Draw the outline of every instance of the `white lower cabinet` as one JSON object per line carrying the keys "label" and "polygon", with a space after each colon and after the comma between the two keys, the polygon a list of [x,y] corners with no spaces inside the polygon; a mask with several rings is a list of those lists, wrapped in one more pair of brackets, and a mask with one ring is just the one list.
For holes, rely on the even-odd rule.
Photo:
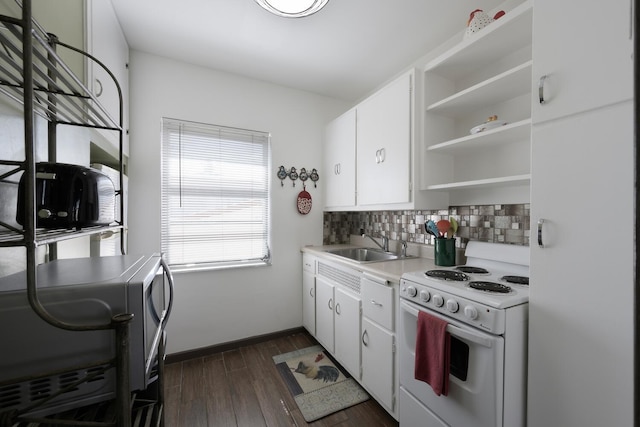
{"label": "white lower cabinet", "polygon": [[362,320],[362,382],[370,392],[374,394],[379,403],[380,403],[393,413],[395,409],[394,362],[395,360],[394,347],[395,335],[389,331],[374,323],[365,317]]}
{"label": "white lower cabinet", "polygon": [[[359,382],[368,393],[396,419],[398,412],[396,402],[398,391],[398,379],[395,352],[395,316],[397,312],[396,284],[357,270],[324,261],[322,257],[318,257],[311,261],[313,257],[305,253],[303,259],[303,325],[334,358]],[[312,317],[315,321],[315,327],[310,326]],[[311,297],[315,288],[315,299]],[[315,275],[311,273],[313,265]]]}
{"label": "white lower cabinet", "polygon": [[361,279],[362,291],[363,309],[361,343],[362,347],[362,382],[365,386],[388,411],[393,414],[397,413],[395,402],[398,390],[395,355],[395,325],[396,301],[394,289],[397,287],[383,279],[366,275]]}
{"label": "white lower cabinet", "polygon": [[359,342],[360,330],[360,312],[361,300],[355,296],[337,287],[335,289],[335,329],[334,333],[335,343],[335,356],[350,373],[357,379],[359,378],[360,362],[360,346]]}
{"label": "white lower cabinet", "polygon": [[335,305],[334,294],[334,285],[329,281],[321,277],[316,277],[316,332],[315,337],[323,346],[329,352],[334,353],[334,309]]}
{"label": "white lower cabinet", "polygon": [[[616,206],[615,224],[634,224],[634,170],[633,101],[619,103],[533,126],[533,174],[531,217],[532,232],[530,278],[536,282],[530,289],[528,367],[528,426],[555,425],[569,427],[607,425],[620,426],[633,424],[634,402],[633,394],[634,348],[634,295],[634,235],[624,227],[610,227],[603,242],[585,232],[593,223],[593,219],[575,213],[602,206]],[[613,311],[603,310],[603,286],[616,292]],[[583,403],[602,399],[596,408]],[[558,363],[559,359],[578,363]],[[596,365],[607,369],[593,369]],[[616,397],[603,400],[602,396]],[[607,242],[616,242],[607,248]]]}
{"label": "white lower cabinet", "polygon": [[360,347],[359,343],[360,331],[360,306],[361,300],[354,294],[344,289],[339,285],[323,277],[316,277],[317,300],[316,312],[317,316],[316,331],[316,338],[354,377],[359,378],[360,362]]}
{"label": "white lower cabinet", "polygon": [[316,293],[315,286],[315,258],[307,254],[303,254],[303,268],[302,279],[303,289],[302,293],[303,327],[305,327],[310,334],[315,335],[316,331],[315,294]]}

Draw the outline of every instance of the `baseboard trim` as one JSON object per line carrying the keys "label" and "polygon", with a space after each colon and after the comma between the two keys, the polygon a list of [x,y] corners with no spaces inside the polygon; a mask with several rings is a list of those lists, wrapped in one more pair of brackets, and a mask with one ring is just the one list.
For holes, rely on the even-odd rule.
{"label": "baseboard trim", "polygon": [[263,342],[306,331],[303,326],[290,329],[234,341],[177,353],[167,354],[166,356],[165,363],[168,364],[181,362],[192,359],[209,356],[217,353],[231,350],[246,346],[257,344]]}

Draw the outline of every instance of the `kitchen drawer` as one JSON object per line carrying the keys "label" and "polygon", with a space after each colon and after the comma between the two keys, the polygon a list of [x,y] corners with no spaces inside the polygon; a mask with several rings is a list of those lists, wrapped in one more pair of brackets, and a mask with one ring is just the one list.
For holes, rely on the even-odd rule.
{"label": "kitchen drawer", "polygon": [[308,272],[314,275],[315,275],[316,271],[316,258],[313,256],[306,253],[303,253],[303,271]]}
{"label": "kitchen drawer", "polygon": [[370,276],[364,276],[361,280],[363,315],[374,321],[388,330],[393,331],[394,327],[394,288],[388,281]]}

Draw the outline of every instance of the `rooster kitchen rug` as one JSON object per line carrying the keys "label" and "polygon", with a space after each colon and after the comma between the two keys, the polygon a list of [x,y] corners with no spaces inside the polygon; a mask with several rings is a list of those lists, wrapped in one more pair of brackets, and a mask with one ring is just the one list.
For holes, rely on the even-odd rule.
{"label": "rooster kitchen rug", "polygon": [[307,348],[284,354],[273,356],[274,361],[279,372],[294,398],[305,420],[310,422],[357,404],[368,400],[369,396],[349,374],[349,373],[330,357],[321,346],[313,346]]}

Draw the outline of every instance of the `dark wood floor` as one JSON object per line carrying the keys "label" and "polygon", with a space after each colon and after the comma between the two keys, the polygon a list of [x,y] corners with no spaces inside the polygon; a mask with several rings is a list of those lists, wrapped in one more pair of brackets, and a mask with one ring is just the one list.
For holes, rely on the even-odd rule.
{"label": "dark wood floor", "polygon": [[165,386],[165,418],[167,427],[233,426],[238,427],[315,426],[319,427],[332,426],[390,426],[397,427],[398,423],[372,399],[311,423],[305,421],[296,404],[276,370],[272,356],[317,344],[307,333],[297,333],[289,336],[204,357],[166,365]]}

